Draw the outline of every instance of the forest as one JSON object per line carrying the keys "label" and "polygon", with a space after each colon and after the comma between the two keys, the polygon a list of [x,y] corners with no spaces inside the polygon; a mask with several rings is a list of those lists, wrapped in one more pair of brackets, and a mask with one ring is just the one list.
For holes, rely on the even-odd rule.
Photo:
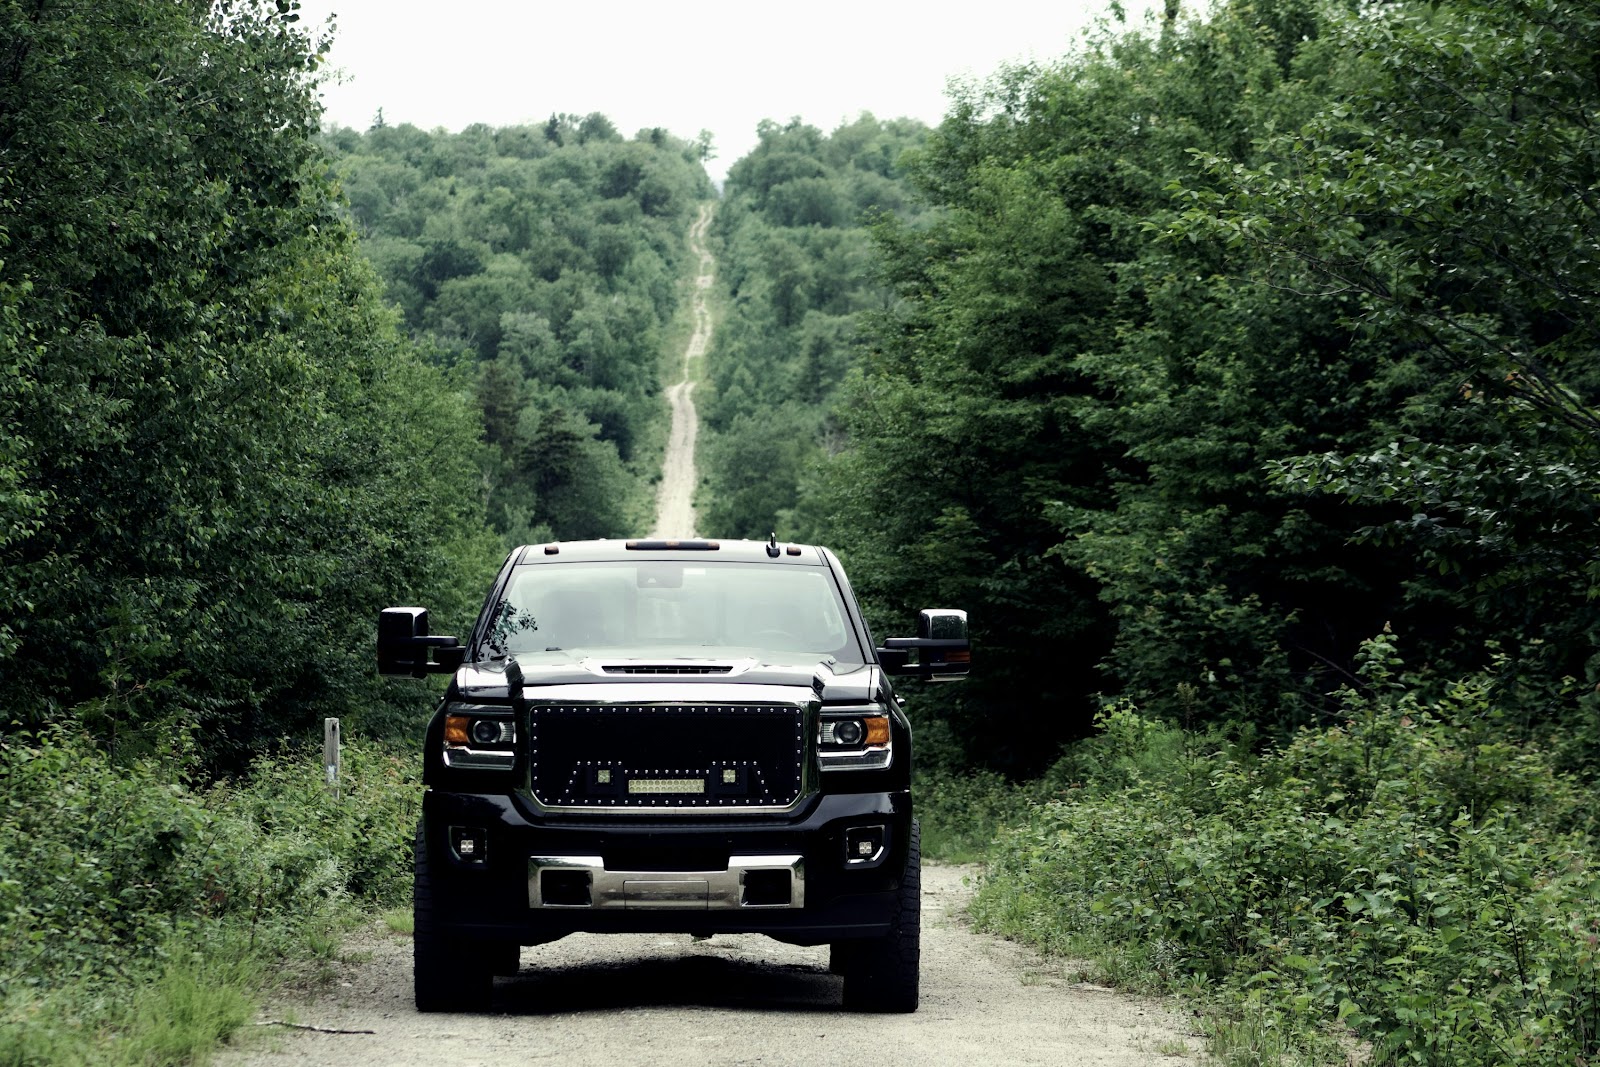
{"label": "forest", "polygon": [[[973,914],[981,926],[1091,964],[1104,982],[1193,1000],[1218,1063],[1346,1063],[1575,1064],[1600,1057],[1600,834],[1590,802],[1600,766],[1600,571],[1592,536],[1600,506],[1600,12],[1582,0],[1227,0],[1138,23],[1117,7],[1073,52],[955,90],[938,126],[865,114],[833,130],[769,120],[718,196],[703,171],[710,144],[654,128],[626,135],[598,112],[522,127],[324,129],[315,91],[325,44],[286,0],[176,4],[37,2],[0,5],[0,860],[0,1063],[191,1063],[241,1027],[272,982],[323,973],[350,914],[402,904],[416,804],[417,690],[375,678],[369,660],[375,607],[426,602],[445,628],[465,621],[507,546],[550,537],[622,536],[645,528],[667,427],[660,389],[684,326],[688,221],[714,198],[718,317],[702,399],[700,532],[819,541],[838,550],[880,636],[924,606],[966,607],[982,666],[960,687],[910,691],[928,852],[988,864]],[[308,747],[329,714],[345,720],[351,795],[333,805]]]}
{"label": "forest", "polygon": [[684,269],[684,233],[695,206],[713,192],[701,164],[701,148],[654,128],[626,141],[604,115],[553,115],[541,127],[470,127],[455,135],[407,126],[332,130],[323,140],[346,195],[362,251],[376,269],[388,301],[403,310],[405,332],[435,366],[451,370],[470,390],[489,452],[487,519],[509,545],[549,539],[619,536],[648,527],[664,438],[659,357],[679,301],[676,283]]}

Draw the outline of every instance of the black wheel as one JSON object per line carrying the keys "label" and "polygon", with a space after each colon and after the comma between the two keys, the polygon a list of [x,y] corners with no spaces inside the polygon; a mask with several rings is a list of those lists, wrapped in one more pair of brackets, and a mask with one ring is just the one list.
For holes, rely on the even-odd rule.
{"label": "black wheel", "polygon": [[501,976],[515,976],[520,970],[521,945],[514,941],[485,943],[481,949],[491,974]]}
{"label": "black wheel", "polygon": [[441,930],[435,912],[429,862],[422,829],[419,824],[414,845],[414,997],[419,1012],[482,1011],[490,1007],[495,968],[504,964],[504,952],[497,953],[489,946],[462,942]]}
{"label": "black wheel", "polygon": [[843,1003],[846,1010],[861,1012],[906,1013],[916,1011],[919,999],[920,955],[920,826],[912,821],[906,865],[892,915],[890,932],[882,938],[834,943],[830,947],[830,969],[844,978]]}

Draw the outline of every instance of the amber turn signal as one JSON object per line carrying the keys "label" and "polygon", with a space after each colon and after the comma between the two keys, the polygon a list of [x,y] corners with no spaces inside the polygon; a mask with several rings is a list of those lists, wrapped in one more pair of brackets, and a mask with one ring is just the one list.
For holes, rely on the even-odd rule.
{"label": "amber turn signal", "polygon": [[890,739],[889,719],[885,716],[872,716],[862,720],[866,730],[866,734],[864,742],[867,745],[884,745],[889,743]]}
{"label": "amber turn signal", "polygon": [[469,745],[469,727],[471,720],[467,715],[446,715],[444,733],[444,740],[446,744]]}

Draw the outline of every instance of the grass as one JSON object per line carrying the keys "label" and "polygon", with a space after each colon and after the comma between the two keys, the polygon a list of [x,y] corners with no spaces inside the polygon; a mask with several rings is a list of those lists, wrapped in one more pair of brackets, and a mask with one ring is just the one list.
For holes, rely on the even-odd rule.
{"label": "grass", "polygon": [[398,935],[410,936],[414,935],[414,914],[410,907],[389,909],[382,912],[381,919],[385,926],[392,932]]}
{"label": "grass", "polygon": [[1426,699],[1376,668],[1394,660],[1391,648],[1376,647],[1367,668],[1368,691],[1345,694],[1347,720],[1257,753],[1214,737],[1190,736],[1122,707],[1105,715],[1102,734],[1070,751],[1047,779],[1079,783],[1067,795],[1027,807],[1025,817],[998,832],[973,910],[976,924],[1056,955],[1093,960],[1111,986],[1186,997],[1202,1004],[1211,1057],[1226,1065],[1345,1064],[1354,1049],[1376,1064],[1491,1067],[1510,1062],[1553,1066],[1600,1062],[1600,879],[1595,869],[1596,827],[1588,786],[1556,769],[1546,752],[1499,732],[1491,680],[1476,677]]}

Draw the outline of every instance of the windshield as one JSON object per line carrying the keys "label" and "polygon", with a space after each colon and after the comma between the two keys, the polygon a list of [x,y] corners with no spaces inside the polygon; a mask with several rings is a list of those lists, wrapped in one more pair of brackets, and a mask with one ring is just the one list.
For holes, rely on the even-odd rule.
{"label": "windshield", "polygon": [[858,664],[865,661],[830,573],[825,568],[753,564],[642,561],[527,565],[514,569],[505,597],[496,607],[485,642],[490,655],[551,653],[651,654],[684,657],[792,653]]}

